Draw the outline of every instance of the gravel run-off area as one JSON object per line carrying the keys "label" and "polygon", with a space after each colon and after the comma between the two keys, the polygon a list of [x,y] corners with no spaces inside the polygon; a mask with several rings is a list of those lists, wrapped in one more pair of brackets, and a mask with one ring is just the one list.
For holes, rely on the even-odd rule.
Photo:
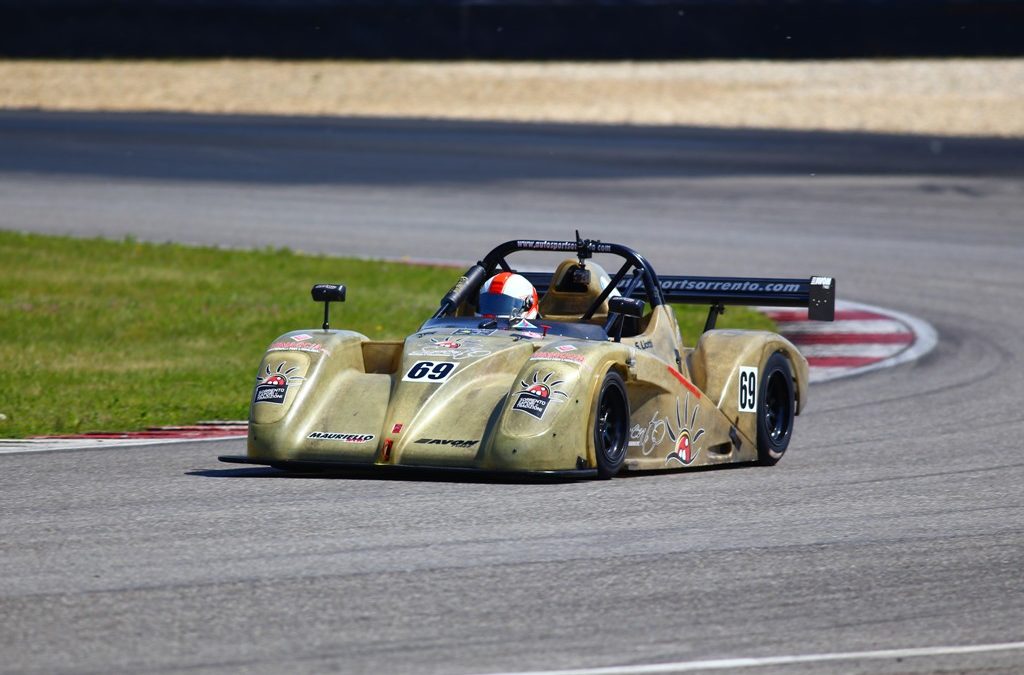
{"label": "gravel run-off area", "polygon": [[1024,136],[1024,59],[785,61],[620,62],[602,63],[364,62],[236,60],[169,61],[0,61],[0,109],[177,111],[181,112],[429,118],[864,131],[979,136]]}

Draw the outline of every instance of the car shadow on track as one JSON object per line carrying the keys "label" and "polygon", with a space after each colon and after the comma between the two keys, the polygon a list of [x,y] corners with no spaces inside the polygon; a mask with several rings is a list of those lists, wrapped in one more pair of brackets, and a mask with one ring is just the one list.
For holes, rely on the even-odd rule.
{"label": "car shadow on track", "polygon": [[478,473],[454,473],[447,471],[413,470],[391,473],[384,473],[370,469],[366,470],[350,469],[325,472],[311,472],[287,471],[270,467],[215,469],[188,471],[184,475],[211,478],[260,478],[398,481],[452,483],[499,484],[560,484],[577,482],[588,479],[570,477],[509,475]]}
{"label": "car shadow on track", "polygon": [[[184,475],[212,478],[258,478],[303,479],[360,480],[488,484],[563,484],[598,479],[593,476],[556,476],[470,472],[456,472],[441,470],[415,469],[382,472],[378,469],[366,469],[350,468],[327,471],[288,471],[271,467],[256,467],[215,469],[189,471]],[[733,469],[758,467],[756,463],[729,463],[691,468],[683,472],[671,469],[632,472],[624,471],[616,476],[614,480],[630,479],[680,473],[692,474]]]}

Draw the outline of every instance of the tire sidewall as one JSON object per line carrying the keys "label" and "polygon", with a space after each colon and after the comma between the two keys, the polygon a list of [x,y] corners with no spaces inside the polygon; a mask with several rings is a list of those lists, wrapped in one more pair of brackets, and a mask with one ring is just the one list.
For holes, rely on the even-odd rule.
{"label": "tire sidewall", "polygon": [[[599,478],[605,479],[610,478],[620,471],[624,463],[628,449],[629,422],[630,416],[629,403],[624,381],[620,375],[615,370],[609,370],[605,375],[597,395],[592,430],[597,469]],[[618,389],[622,401],[621,419],[616,421],[622,427],[621,442],[614,455],[609,457],[599,433],[599,423],[601,404],[608,391]]]}
{"label": "tire sidewall", "polygon": [[[775,352],[766,360],[758,390],[757,427],[758,458],[761,463],[771,465],[779,461],[785,453],[791,439],[795,414],[795,391],[790,364],[786,356],[781,352]],[[765,414],[768,400],[768,392],[773,378],[783,378],[788,398],[785,432],[781,438],[773,440],[767,427]]]}

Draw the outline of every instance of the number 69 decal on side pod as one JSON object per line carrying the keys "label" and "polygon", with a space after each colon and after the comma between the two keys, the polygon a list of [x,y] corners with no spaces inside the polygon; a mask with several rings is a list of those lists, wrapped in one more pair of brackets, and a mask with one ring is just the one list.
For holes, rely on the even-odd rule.
{"label": "number 69 decal on side pod", "polygon": [[758,370],[756,367],[740,367],[739,380],[739,393],[738,408],[739,412],[756,412],[757,408],[757,396],[758,388],[757,384]]}
{"label": "number 69 decal on side pod", "polygon": [[459,364],[455,362],[445,361],[438,362],[432,361],[418,361],[407,371],[403,378],[403,381],[434,383],[439,383],[445,381],[449,377]]}

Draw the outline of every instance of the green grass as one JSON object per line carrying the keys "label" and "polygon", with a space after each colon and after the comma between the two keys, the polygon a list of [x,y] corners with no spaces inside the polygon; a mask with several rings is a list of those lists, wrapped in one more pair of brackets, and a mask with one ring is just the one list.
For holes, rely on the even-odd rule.
{"label": "green grass", "polygon": [[[0,403],[0,437],[137,429],[156,425],[185,424],[207,419],[245,419],[255,371],[267,343],[287,330],[320,327],[323,309],[309,299],[309,288],[316,282],[343,282],[349,287],[347,303],[332,306],[332,326],[357,330],[375,339],[399,339],[416,329],[459,275],[460,270],[298,254],[285,250],[238,251],[125,241],[89,240],[0,232],[0,317],[0,353],[6,376]],[[773,328],[772,321],[753,311],[730,309],[719,321],[720,327]],[[686,344],[693,344],[704,322],[705,308],[678,308]]]}

